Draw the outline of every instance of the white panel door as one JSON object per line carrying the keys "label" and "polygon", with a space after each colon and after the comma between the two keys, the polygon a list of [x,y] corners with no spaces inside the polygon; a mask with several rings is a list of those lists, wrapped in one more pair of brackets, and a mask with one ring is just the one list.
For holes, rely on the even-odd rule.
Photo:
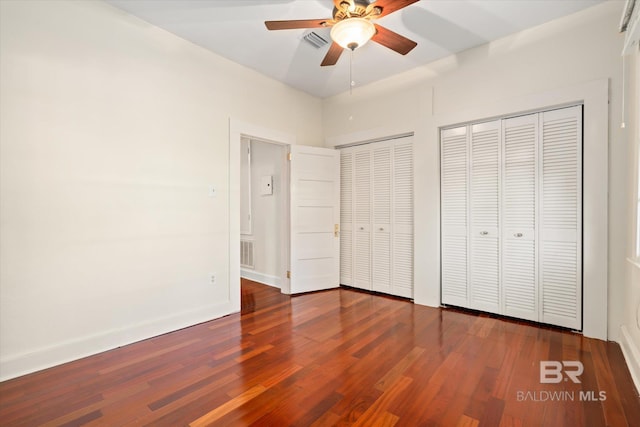
{"label": "white panel door", "polygon": [[392,212],[392,229],[393,227],[391,261],[393,268],[391,293],[402,297],[413,298],[414,260],[414,207],[413,200],[414,196],[413,153],[413,138],[409,137],[393,142],[393,170],[392,191],[393,195]]}
{"label": "white panel door", "polygon": [[362,289],[372,290],[371,265],[371,190],[372,185],[371,160],[371,150],[368,146],[354,147],[354,166],[355,172],[354,179],[355,183],[354,212],[354,245],[353,286]]}
{"label": "white panel door", "polygon": [[349,286],[353,286],[353,203],[354,193],[353,189],[354,171],[354,155],[352,149],[340,149],[341,156],[340,173],[340,229],[340,283]]}
{"label": "white panel door", "polygon": [[392,286],[391,241],[392,175],[392,166],[391,162],[392,150],[392,144],[387,142],[371,144],[371,150],[373,170],[372,179],[372,239],[372,289],[378,292],[391,293]]}
{"label": "white panel door", "polygon": [[292,294],[339,287],[339,250],[340,242],[336,228],[339,224],[340,208],[340,153],[336,150],[314,147],[291,145],[290,179],[291,255],[290,263],[291,269],[291,278],[290,285]]}
{"label": "white panel door", "polygon": [[581,237],[582,224],[582,107],[578,106],[541,113],[540,134],[541,183],[540,212],[540,274],[541,310],[540,321],[574,329],[582,329],[582,294],[581,261],[582,245]]}
{"label": "white panel door", "polygon": [[468,158],[467,127],[461,127],[441,131],[441,260],[442,266],[441,271],[442,303],[461,306],[468,306],[468,249],[467,230],[468,208],[468,172],[467,164]]}
{"label": "white panel door", "polygon": [[501,296],[499,275],[500,271],[499,266],[499,226],[500,160],[501,120],[472,125],[470,139],[469,201],[470,205],[470,265],[469,278],[470,308],[496,313],[501,313]]}
{"label": "white panel door", "polygon": [[524,116],[503,120],[503,140],[502,211],[502,268],[503,314],[524,319],[538,321],[537,254],[536,241],[537,149],[538,113]]}

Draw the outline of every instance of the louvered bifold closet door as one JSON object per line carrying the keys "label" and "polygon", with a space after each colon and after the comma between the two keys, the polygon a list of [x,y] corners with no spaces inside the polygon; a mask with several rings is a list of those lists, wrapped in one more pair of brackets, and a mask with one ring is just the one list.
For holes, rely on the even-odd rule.
{"label": "louvered bifold closet door", "polygon": [[468,156],[467,133],[466,127],[441,130],[441,265],[441,285],[442,303],[461,306],[468,306],[468,289],[467,264],[468,260],[467,221],[468,214],[467,195],[468,190],[467,163]]}
{"label": "louvered bifold closet door", "polygon": [[368,146],[354,147],[354,180],[355,184],[354,205],[354,219],[353,278],[353,286],[364,289],[372,290],[371,269],[371,189],[372,185],[371,156],[371,150]]}
{"label": "louvered bifold closet door", "polygon": [[354,162],[353,150],[348,148],[341,150],[340,190],[340,283],[349,286],[353,286],[353,186]]}
{"label": "louvered bifold closet door", "polygon": [[470,150],[470,177],[469,182],[470,220],[470,257],[469,286],[470,308],[496,313],[501,313],[501,296],[499,274],[499,243],[499,222],[500,150],[501,122],[497,121],[471,125]]}
{"label": "louvered bifold closet door", "polygon": [[540,151],[541,165],[540,228],[540,265],[541,321],[574,329],[582,329],[582,296],[581,261],[582,245],[581,238],[582,218],[582,107],[578,106],[541,113],[540,133],[541,137]]}
{"label": "louvered bifold closet door", "polygon": [[503,314],[529,320],[538,320],[537,254],[536,247],[537,143],[538,113],[504,120],[503,121],[502,215],[502,270]]}
{"label": "louvered bifold closet door", "polygon": [[392,207],[393,213],[392,217],[393,229],[392,237],[393,247],[391,255],[392,271],[392,294],[408,298],[413,298],[414,258],[413,252],[414,242],[414,209],[413,200],[414,196],[413,155],[413,146],[412,137],[407,137],[393,143],[393,173],[392,188],[393,200]]}
{"label": "louvered bifold closet door", "polygon": [[372,290],[380,292],[391,293],[391,210],[392,196],[391,192],[392,172],[391,162],[392,148],[391,143],[387,142],[379,143],[371,144],[373,172],[372,179],[372,204],[373,222],[372,233],[373,238],[372,245]]}

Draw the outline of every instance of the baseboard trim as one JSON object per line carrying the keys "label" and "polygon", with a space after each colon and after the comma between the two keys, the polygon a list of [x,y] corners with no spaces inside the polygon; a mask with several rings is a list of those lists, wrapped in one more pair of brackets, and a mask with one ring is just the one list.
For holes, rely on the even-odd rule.
{"label": "baseboard trim", "polygon": [[4,381],[110,350],[123,346],[215,319],[239,311],[239,307],[232,307],[228,301],[223,304],[210,305],[193,310],[157,319],[120,329],[112,330],[86,337],[70,340],[56,345],[17,355],[7,357],[0,360],[0,381]]}
{"label": "baseboard trim", "polygon": [[274,276],[261,273],[251,270],[245,269],[241,269],[241,277],[247,279],[267,285],[281,289],[281,278]]}
{"label": "baseboard trim", "polygon": [[636,394],[639,395],[640,391],[640,352],[630,336],[624,324],[621,328],[621,332],[620,343],[623,355],[625,359],[633,381],[636,388]]}

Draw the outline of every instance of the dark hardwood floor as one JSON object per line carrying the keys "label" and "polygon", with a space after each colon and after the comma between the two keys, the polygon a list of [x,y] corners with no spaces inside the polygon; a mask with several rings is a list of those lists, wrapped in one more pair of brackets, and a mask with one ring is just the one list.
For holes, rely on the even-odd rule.
{"label": "dark hardwood floor", "polygon": [[[0,426],[154,425],[159,426],[203,425],[310,426],[354,425],[359,426],[640,426],[640,402],[618,345],[582,337],[574,333],[459,311],[422,307],[403,300],[344,289],[288,297],[264,285],[242,281],[242,314],[232,315],[16,379],[0,383]],[[579,382],[540,383],[540,361],[579,361],[585,366]]]}

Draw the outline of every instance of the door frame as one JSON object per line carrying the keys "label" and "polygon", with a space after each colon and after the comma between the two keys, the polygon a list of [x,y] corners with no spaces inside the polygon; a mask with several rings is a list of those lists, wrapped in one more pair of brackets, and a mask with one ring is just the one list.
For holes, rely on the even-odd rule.
{"label": "door frame", "polygon": [[[229,256],[229,264],[228,269],[229,273],[228,294],[229,301],[236,310],[240,311],[240,190],[240,158],[241,138],[245,137],[286,147],[285,151],[289,153],[289,146],[296,143],[295,135],[230,118],[229,123],[229,189],[228,193],[229,213],[229,234],[228,238]],[[290,294],[290,282],[285,272],[289,269],[289,170],[286,158],[283,158],[283,171],[280,182],[282,190],[282,210],[284,214],[281,219],[280,236],[282,242],[281,249],[281,293]]]}

